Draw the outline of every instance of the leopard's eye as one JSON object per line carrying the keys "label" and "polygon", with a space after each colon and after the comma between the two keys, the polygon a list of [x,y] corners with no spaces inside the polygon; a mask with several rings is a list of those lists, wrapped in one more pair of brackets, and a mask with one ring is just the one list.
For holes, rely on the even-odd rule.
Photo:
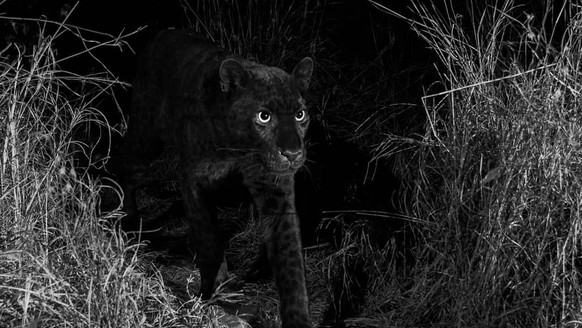
{"label": "leopard's eye", "polygon": [[306,111],[304,110],[299,110],[295,115],[295,117],[296,121],[300,122],[304,120],[306,116]]}
{"label": "leopard's eye", "polygon": [[271,119],[271,114],[267,111],[264,110],[257,112],[257,116],[256,114],[257,119],[260,123],[264,124],[268,123]]}

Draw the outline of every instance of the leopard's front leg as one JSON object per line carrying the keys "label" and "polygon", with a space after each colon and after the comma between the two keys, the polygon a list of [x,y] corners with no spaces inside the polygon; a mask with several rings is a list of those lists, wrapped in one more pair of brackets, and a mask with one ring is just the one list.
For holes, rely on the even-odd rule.
{"label": "leopard's front leg", "polygon": [[260,213],[264,238],[268,253],[268,257],[279,293],[282,328],[303,328],[312,327],[308,310],[308,300],[305,282],[305,273],[303,261],[299,222],[295,207],[294,186],[293,174],[284,176],[274,176],[257,183],[251,185],[251,190]]}

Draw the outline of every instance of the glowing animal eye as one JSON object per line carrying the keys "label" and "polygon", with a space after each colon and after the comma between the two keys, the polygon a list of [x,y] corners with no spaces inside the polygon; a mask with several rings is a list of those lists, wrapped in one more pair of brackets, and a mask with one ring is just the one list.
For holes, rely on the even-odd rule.
{"label": "glowing animal eye", "polygon": [[259,111],[257,114],[257,118],[259,122],[264,124],[269,122],[271,119],[271,114],[267,111]]}
{"label": "glowing animal eye", "polygon": [[300,110],[296,113],[295,117],[296,121],[298,121],[299,122],[304,120],[306,115],[306,114],[305,110]]}

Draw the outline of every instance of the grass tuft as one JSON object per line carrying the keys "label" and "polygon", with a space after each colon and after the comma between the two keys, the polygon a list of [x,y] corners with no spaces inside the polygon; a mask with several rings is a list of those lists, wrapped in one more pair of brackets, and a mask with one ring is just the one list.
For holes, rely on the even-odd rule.
{"label": "grass tuft", "polygon": [[138,245],[129,245],[121,232],[110,229],[108,223],[120,217],[119,207],[111,212],[100,212],[100,194],[111,187],[119,195],[119,190],[91,177],[89,169],[102,165],[108,156],[95,157],[97,145],[85,140],[96,140],[107,143],[113,133],[118,133],[95,107],[103,97],[112,97],[112,88],[125,86],[106,71],[82,77],[62,70],[54,49],[54,42],[66,31],[81,38],[84,43],[92,45],[82,53],[89,53],[101,46],[117,45],[125,36],[103,40],[106,36],[64,25],[58,25],[49,33],[50,22],[39,22],[39,35],[33,49],[11,43],[0,55],[0,148],[0,327],[156,327],[202,326],[210,322],[209,311],[197,298],[182,304],[169,292],[151,261],[137,255]]}
{"label": "grass tuft", "polygon": [[244,1],[230,0],[226,1],[199,1],[193,4],[182,0],[182,5],[192,28],[208,37],[222,47],[245,58],[254,58],[258,62],[279,67],[284,67],[288,64],[293,65],[304,57],[295,57],[318,53],[318,46],[321,41],[319,35],[323,17],[322,12],[323,4],[318,1],[296,1],[285,3],[281,1],[250,0]]}
{"label": "grass tuft", "polygon": [[[580,181],[582,122],[578,109],[581,86],[578,54],[582,51],[579,33],[582,15],[578,6],[568,2],[556,12],[550,10],[559,4],[550,1],[541,16],[526,12],[510,0],[500,5],[472,2],[465,8],[454,8],[449,4],[442,8],[414,1],[411,8],[415,18],[409,20],[413,29],[427,42],[439,58],[438,66],[444,91],[422,97],[427,119],[424,135],[409,142],[404,138],[399,140],[413,149],[399,154],[399,173],[405,182],[403,207],[406,214],[428,221],[415,227],[418,244],[415,250],[416,265],[412,276],[406,280],[410,287],[389,297],[398,304],[396,312],[386,312],[387,321],[398,326],[415,326],[419,325],[549,327],[574,325],[581,320],[580,250],[582,185]],[[557,31],[544,29],[544,19],[567,22],[563,38],[559,40]]]}

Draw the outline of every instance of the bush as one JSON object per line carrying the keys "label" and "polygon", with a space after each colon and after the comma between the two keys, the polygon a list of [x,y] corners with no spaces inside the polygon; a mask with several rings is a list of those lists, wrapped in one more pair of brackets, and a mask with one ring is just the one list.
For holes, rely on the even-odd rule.
{"label": "bush", "polygon": [[[392,277],[401,285],[403,280],[411,287],[393,293],[386,301],[398,304],[380,316],[395,326],[415,326],[419,325],[545,327],[572,325],[581,320],[580,250],[582,186],[580,177],[582,124],[579,108],[581,84],[579,61],[582,15],[579,7],[567,1],[562,8],[550,0],[541,14],[528,13],[511,1],[502,3],[472,1],[463,13],[449,4],[442,9],[413,0],[412,10],[416,18],[409,20],[413,29],[426,41],[437,55],[443,91],[422,97],[427,119],[424,136],[411,143],[406,139],[391,140],[414,146],[414,151],[399,154],[399,174],[407,183],[403,191],[405,213],[424,222],[415,226],[417,244],[414,253],[417,262],[410,277]],[[544,29],[545,18],[548,26],[566,25],[562,40],[560,31]]]}
{"label": "bush", "polygon": [[[146,257],[137,257],[137,246],[128,244],[123,235],[106,224],[120,217],[119,209],[106,213],[99,212],[100,192],[109,187],[89,175],[88,169],[104,163],[94,161],[96,145],[84,141],[93,140],[107,142],[114,131],[95,106],[103,97],[112,97],[112,88],[123,85],[106,72],[84,77],[60,70],[52,45],[65,29],[80,38],[88,34],[98,38],[104,37],[62,25],[54,32],[45,36],[45,26],[40,26],[38,39],[31,49],[12,43],[2,54],[0,66],[0,133],[2,144],[0,167],[0,303],[0,327],[149,327],[173,327],[212,324],[207,314],[215,310],[202,307],[198,298],[181,305],[169,292]],[[104,40],[82,39],[99,46],[123,46],[123,37]]]}

